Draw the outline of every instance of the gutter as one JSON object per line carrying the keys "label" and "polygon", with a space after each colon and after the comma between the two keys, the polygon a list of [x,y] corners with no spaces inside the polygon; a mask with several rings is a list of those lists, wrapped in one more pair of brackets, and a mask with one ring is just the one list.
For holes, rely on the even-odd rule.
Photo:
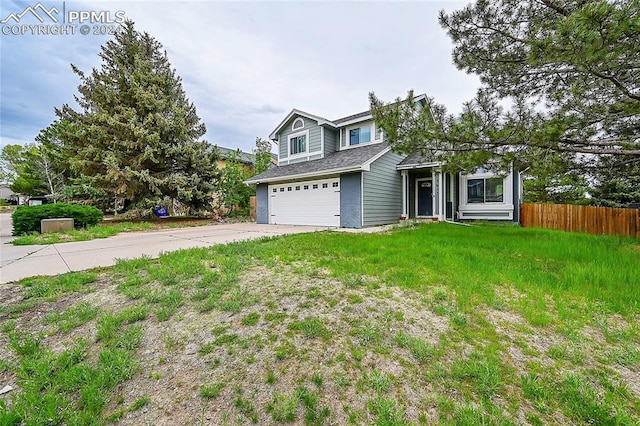
{"label": "gutter", "polygon": [[370,171],[369,167],[365,165],[358,165],[360,166],[355,166],[324,170],[313,172],[302,173],[298,174],[259,179],[250,179],[243,182],[246,184],[255,184],[268,183],[291,180],[304,179],[328,175],[362,171]]}

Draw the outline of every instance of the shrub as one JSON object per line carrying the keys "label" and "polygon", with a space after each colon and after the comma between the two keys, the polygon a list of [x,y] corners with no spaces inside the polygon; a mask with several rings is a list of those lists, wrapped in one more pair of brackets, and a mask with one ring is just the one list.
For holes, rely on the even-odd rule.
{"label": "shrub", "polygon": [[40,222],[42,219],[61,218],[73,218],[75,227],[85,227],[99,223],[103,218],[103,213],[95,207],[89,206],[57,203],[55,204],[47,204],[36,206],[22,206],[16,209],[12,216],[13,224],[13,235],[20,235],[33,232],[40,232]]}

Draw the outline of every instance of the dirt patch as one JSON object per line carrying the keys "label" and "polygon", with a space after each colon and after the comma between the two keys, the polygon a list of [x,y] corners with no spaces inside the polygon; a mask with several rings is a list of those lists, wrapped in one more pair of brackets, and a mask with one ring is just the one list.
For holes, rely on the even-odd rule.
{"label": "dirt patch", "polygon": [[[199,422],[210,424],[246,424],[253,414],[260,424],[273,421],[267,408],[277,394],[288,394],[302,387],[321,396],[318,409],[329,408],[328,424],[345,424],[349,421],[343,405],[361,409],[375,394],[356,384],[365,381],[368,373],[374,370],[400,383],[405,376],[415,373],[414,363],[406,351],[389,350],[398,331],[436,343],[440,335],[448,330],[448,320],[427,311],[417,297],[395,288],[349,288],[317,271],[318,277],[300,277],[284,267],[278,272],[257,266],[244,274],[241,280],[242,290],[256,294],[258,302],[236,314],[214,311],[203,315],[188,308],[182,310],[169,322],[145,321],[145,334],[140,351],[140,362],[145,371],[119,387],[115,401],[121,396],[129,403],[144,396],[150,397],[151,402],[140,410],[127,413],[121,420],[121,424],[144,424],[169,425]],[[419,411],[416,407],[425,391],[411,386],[396,386],[389,394],[408,404],[407,417],[416,422]],[[309,336],[291,329],[292,325],[308,318],[317,319],[326,329],[330,337]],[[200,394],[202,385],[221,382],[223,388],[216,398],[203,398]],[[304,420],[304,409],[300,405],[296,409],[297,424]],[[251,314],[260,316],[256,324],[248,325],[245,319]],[[367,323],[373,328],[360,331],[356,327],[367,327]],[[116,410],[119,406],[113,402],[109,410]],[[363,412],[367,423],[373,420]],[[357,336],[357,331],[371,336]]]}

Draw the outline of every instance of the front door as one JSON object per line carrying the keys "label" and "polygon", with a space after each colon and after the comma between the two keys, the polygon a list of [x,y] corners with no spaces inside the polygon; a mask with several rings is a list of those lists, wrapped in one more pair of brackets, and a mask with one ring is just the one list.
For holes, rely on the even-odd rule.
{"label": "front door", "polygon": [[433,195],[432,180],[430,179],[428,180],[416,180],[417,188],[417,209],[416,216],[433,216]]}

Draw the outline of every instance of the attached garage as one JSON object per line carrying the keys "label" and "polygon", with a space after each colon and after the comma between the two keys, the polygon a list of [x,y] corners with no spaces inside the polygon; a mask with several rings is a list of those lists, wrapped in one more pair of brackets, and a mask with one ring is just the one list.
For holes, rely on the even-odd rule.
{"label": "attached garage", "polygon": [[270,224],[307,225],[340,227],[340,178],[334,178],[268,185],[269,219]]}

